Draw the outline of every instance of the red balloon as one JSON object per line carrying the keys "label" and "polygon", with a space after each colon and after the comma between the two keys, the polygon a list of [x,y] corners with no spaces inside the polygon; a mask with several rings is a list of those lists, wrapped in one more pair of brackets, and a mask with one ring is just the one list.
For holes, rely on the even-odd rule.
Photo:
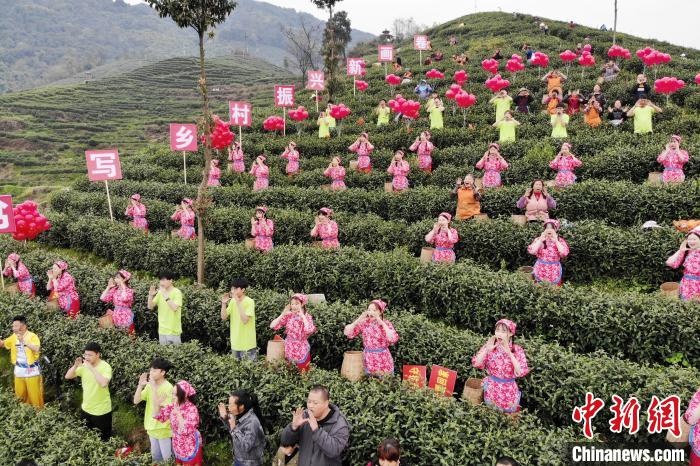
{"label": "red balloon", "polygon": [[559,55],[561,60],[565,62],[569,62],[575,60],[577,57],[576,53],[572,52],[572,51],[567,49]]}
{"label": "red balloon", "polygon": [[401,83],[401,79],[398,75],[390,74],[385,77],[385,81],[389,84],[393,86],[399,85]]}

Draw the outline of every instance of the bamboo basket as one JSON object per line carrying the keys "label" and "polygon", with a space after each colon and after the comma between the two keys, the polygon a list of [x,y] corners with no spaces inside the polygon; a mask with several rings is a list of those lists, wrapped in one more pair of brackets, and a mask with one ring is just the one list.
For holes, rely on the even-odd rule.
{"label": "bamboo basket", "polygon": [[317,241],[312,241],[311,244],[312,247],[319,248],[319,249],[323,248],[323,242],[321,241],[315,240]]}
{"label": "bamboo basket", "polygon": [[356,171],[358,168],[358,163],[360,163],[356,160],[350,160],[349,162],[349,166],[350,170]]}
{"label": "bamboo basket", "polygon": [[52,291],[49,296],[48,301],[46,305],[49,310],[53,310],[57,311],[61,309],[60,308],[58,304],[58,295],[54,292]]}
{"label": "bamboo basket", "polygon": [[675,298],[679,297],[679,282],[665,282],[660,285],[660,290],[662,294],[668,297]]}
{"label": "bamboo basket", "polygon": [[478,214],[473,217],[476,221],[484,221],[489,219],[487,218],[489,218],[487,214]]}
{"label": "bamboo basket", "polygon": [[421,251],[420,260],[423,263],[431,263],[433,254],[434,248],[430,247],[423,247]]}
{"label": "bamboo basket", "polygon": [[322,294],[310,294],[307,296],[309,304],[318,304],[325,303],[326,301],[325,294],[320,293]]}
{"label": "bamboo basket", "polygon": [[662,172],[650,172],[648,176],[648,182],[650,183],[657,184],[661,184],[662,182]]}
{"label": "bamboo basket", "polygon": [[19,288],[17,284],[15,283],[14,283],[7,285],[4,289],[5,293],[10,294],[18,294],[19,292]]}
{"label": "bamboo basket", "polygon": [[105,329],[109,328],[113,328],[115,327],[113,319],[111,315],[112,314],[107,313],[98,319],[99,325],[100,327]]}
{"label": "bamboo basket", "polygon": [[464,388],[462,396],[463,399],[468,401],[470,404],[475,405],[481,404],[483,401],[483,390],[481,384],[483,380],[476,378],[469,378],[466,382]]}
{"label": "bamboo basket", "polygon": [[341,368],[341,375],[345,378],[353,382],[361,380],[364,377],[365,371],[364,372],[363,351],[345,351],[343,362]]}
{"label": "bamboo basket", "polygon": [[266,362],[270,364],[280,364],[285,361],[285,357],[284,340],[269,340],[267,344],[266,358]]}
{"label": "bamboo basket", "polygon": [[392,182],[385,182],[384,185],[384,191],[387,192],[393,192],[393,186]]}
{"label": "bamboo basket", "polygon": [[525,226],[527,223],[527,217],[524,215],[511,215],[511,221],[516,224],[521,226]]}
{"label": "bamboo basket", "polygon": [[254,249],[255,247],[255,240],[252,238],[249,238],[245,239],[245,246],[250,249]]}

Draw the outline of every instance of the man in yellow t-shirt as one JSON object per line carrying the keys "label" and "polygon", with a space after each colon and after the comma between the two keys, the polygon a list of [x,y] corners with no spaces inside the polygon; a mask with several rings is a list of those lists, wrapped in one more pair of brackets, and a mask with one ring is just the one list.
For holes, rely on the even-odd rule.
{"label": "man in yellow t-shirt", "polygon": [[643,98],[638,100],[635,104],[627,113],[627,115],[634,118],[634,133],[641,134],[651,133],[653,130],[652,118],[653,114],[657,112],[661,113],[663,110],[647,99]]}
{"label": "man in yellow t-shirt", "polygon": [[92,342],[85,346],[83,356],[76,359],[73,366],[65,373],[65,379],[71,380],[77,377],[81,378],[82,390],[81,418],[85,421],[88,427],[99,430],[103,442],[110,438],[112,430],[112,407],[109,389],[109,383],[112,377],[112,369],[110,365],[101,359],[101,348],[98,343]]}
{"label": "man in yellow t-shirt", "polygon": [[230,318],[230,336],[232,352],[238,361],[244,359],[251,360],[255,360],[257,356],[257,348],[255,318],[255,305],[254,300],[244,294],[248,285],[247,279],[238,278],[232,281],[230,292],[222,296],[221,301],[221,317],[224,322]]}
{"label": "man in yellow t-shirt", "polygon": [[150,287],[147,306],[150,311],[157,306],[158,310],[158,331],[160,344],[180,344],[182,331],[181,322],[183,298],[181,291],[173,286],[173,275],[169,272],[162,272],[159,276],[160,281],[157,293],[154,286]]}
{"label": "man in yellow t-shirt", "polygon": [[160,407],[154,405],[157,398],[164,398],[166,404],[172,403],[173,385],[165,378],[171,367],[170,362],[161,358],[157,358],[152,361],[149,373],[142,373],[132,402],[136,405],[145,400],[146,404],[144,415],[144,427],[149,436],[153,461],[157,463],[167,463],[172,455],[172,434],[170,422],[162,423],[154,419],[154,415],[159,411]]}
{"label": "man in yellow t-shirt", "polygon": [[37,335],[28,331],[26,318],[21,315],[13,317],[12,328],[13,335],[4,340],[0,339],[0,347],[10,350],[10,360],[14,366],[14,387],[16,396],[23,402],[39,408],[44,407],[43,388],[43,382],[38,360],[40,356],[40,341]]}

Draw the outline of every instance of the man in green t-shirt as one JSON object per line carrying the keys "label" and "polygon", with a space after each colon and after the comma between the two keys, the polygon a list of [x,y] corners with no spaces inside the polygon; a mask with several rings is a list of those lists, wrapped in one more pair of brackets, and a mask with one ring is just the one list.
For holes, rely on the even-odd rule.
{"label": "man in green t-shirt", "polygon": [[634,117],[634,134],[643,134],[650,133],[653,131],[652,120],[653,113],[663,113],[662,109],[654,104],[648,99],[643,98],[638,100],[635,104],[626,114],[630,117]]}
{"label": "man in green t-shirt", "polygon": [[239,360],[246,359],[251,360],[255,360],[257,356],[257,349],[255,319],[255,301],[245,294],[248,283],[246,279],[238,278],[232,281],[230,292],[223,295],[221,299],[221,318],[225,321],[230,318],[230,336],[232,353]]}
{"label": "man in green t-shirt", "polygon": [[82,390],[81,418],[85,421],[88,427],[99,430],[101,438],[105,441],[110,438],[112,430],[112,408],[110,394],[108,386],[112,376],[112,369],[109,364],[101,359],[101,348],[98,343],[92,342],[85,346],[83,356],[76,359],[73,366],[65,373],[65,379],[81,378]]}
{"label": "man in green t-shirt", "polygon": [[143,401],[146,402],[144,417],[144,427],[149,436],[153,461],[157,463],[167,463],[172,455],[172,433],[169,421],[164,423],[155,420],[154,415],[161,409],[154,405],[157,398],[164,398],[167,404],[172,403],[173,385],[165,377],[172,366],[169,361],[161,358],[155,358],[151,364],[149,373],[144,373],[140,376],[137,388],[132,402],[136,405]]}
{"label": "man in green t-shirt", "polygon": [[150,311],[157,306],[158,310],[158,331],[160,344],[180,344],[182,331],[181,322],[183,298],[181,291],[173,286],[173,275],[169,272],[162,272],[159,276],[160,281],[157,293],[154,286],[150,287],[147,306]]}

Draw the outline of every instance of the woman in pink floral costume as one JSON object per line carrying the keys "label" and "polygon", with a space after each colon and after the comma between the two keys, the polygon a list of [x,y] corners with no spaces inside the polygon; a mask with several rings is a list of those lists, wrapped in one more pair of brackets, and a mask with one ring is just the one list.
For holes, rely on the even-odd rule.
{"label": "woman in pink floral costume", "polygon": [[344,181],[346,174],[346,170],[341,164],[342,162],[340,157],[334,157],[329,165],[324,172],[324,176],[331,178],[331,190],[343,190],[347,188]]}
{"label": "woman in pink floral costume", "polygon": [[173,236],[177,236],[182,239],[191,240],[196,238],[195,228],[194,227],[195,213],[192,208],[193,201],[188,198],[184,198],[181,203],[181,205],[177,207],[175,212],[171,217],[172,220],[180,222],[181,226],[179,230],[173,232]]}
{"label": "woman in pink floral costume", "polygon": [[239,173],[245,172],[244,153],[242,149],[239,141],[235,141],[230,149],[229,147],[229,154],[228,159],[230,163],[229,168],[232,172]]}
{"label": "woman in pink floral costume", "polygon": [[164,404],[165,396],[160,397],[155,395],[154,419],[164,423],[170,421],[172,433],[172,446],[176,460],[176,464],[199,466],[203,465],[202,437],[198,429],[200,421],[198,410],[192,401],[196,392],[189,382],[182,380],[173,386],[173,404]]}
{"label": "woman in pink floral costume", "polygon": [[516,332],[516,324],[509,319],[501,319],[496,323],[494,335],[486,342],[472,359],[472,365],[479,369],[485,369],[489,375],[482,380],[482,387],[484,391],[484,403],[504,413],[515,413],[520,411],[520,403],[521,393],[514,379],[528,375],[529,369],[524,350],[520,346],[513,343],[513,338]]}
{"label": "woman in pink floral costume", "polygon": [[268,209],[264,206],[258,206],[255,211],[255,216],[251,220],[251,235],[254,239],[255,243],[255,249],[264,252],[269,252],[273,247],[274,222],[266,217]]}
{"label": "woman in pink floral costume", "polygon": [[432,262],[455,263],[455,254],[453,249],[454,245],[459,241],[459,236],[456,229],[452,228],[450,224],[452,217],[451,213],[443,212],[438,217],[437,221],[434,225],[433,229],[425,236],[425,241],[430,244],[435,244],[435,248],[432,257]]}
{"label": "woman in pink floral costume", "polygon": [[387,170],[390,175],[393,175],[392,184],[393,190],[397,192],[408,190],[409,184],[407,176],[410,170],[409,163],[403,159],[404,155],[404,150],[397,150],[392,161]]}
{"label": "woman in pink floral costume", "polygon": [[207,183],[208,187],[216,187],[221,186],[220,178],[221,176],[221,171],[219,167],[219,160],[214,158],[211,162]]}
{"label": "woman in pink floral costume", "polygon": [[558,235],[560,224],[557,220],[549,219],[544,222],[544,229],[541,235],[534,240],[528,247],[528,252],[537,257],[533,270],[533,276],[536,282],[547,282],[557,286],[561,285],[563,270],[560,259],[566,257],[569,253],[569,247],[565,240]]}
{"label": "woman in pink floral costume", "polygon": [[80,303],[79,296],[76,289],[74,278],[67,271],[68,265],[65,261],[59,260],[54,263],[52,267],[47,273],[48,280],[47,285],[47,290],[51,291],[49,300],[56,299],[60,309],[73,319],[77,318],[80,311]]}
{"label": "woman in pink floral costume", "polygon": [[664,168],[662,179],[664,183],[682,183],[685,179],[685,175],[683,169],[684,165],[689,161],[689,156],[687,151],[680,149],[681,136],[677,135],[672,135],[670,141],[666,146],[664,151],[658,156],[657,160]]}
{"label": "woman in pink floral costume", "polygon": [[500,146],[496,143],[489,144],[489,149],[477,163],[475,168],[485,171],[483,178],[483,188],[491,188],[500,187],[502,184],[500,172],[507,170],[509,166],[503,157],[499,153]]}
{"label": "woman in pink floral costume", "polygon": [[138,194],[132,194],[129,204],[125,212],[125,216],[133,218],[131,224],[134,228],[143,230],[147,232],[148,230],[148,224],[146,219],[147,209],[145,205],[140,202],[141,196]]}
{"label": "woman in pink floral costume", "polygon": [[263,155],[259,155],[256,159],[249,173],[255,177],[255,183],[254,181],[253,191],[257,191],[265,189],[269,187],[269,167],[265,163],[266,157]]}
{"label": "woman in pink floral costume", "polygon": [[295,142],[291,141],[285,149],[281,156],[281,158],[287,159],[286,172],[288,176],[292,176],[299,173],[299,160],[300,156],[299,152],[296,148],[297,146]]}
{"label": "woman in pink floral costume", "polygon": [[133,291],[129,286],[129,281],[131,277],[131,273],[125,270],[120,270],[114,277],[109,279],[107,287],[100,296],[101,301],[108,303],[113,303],[114,309],[107,312],[111,315],[115,327],[127,330],[130,334],[134,332],[134,318],[132,310],[134,295]]}
{"label": "woman in pink floral costume", "polygon": [[562,188],[574,184],[577,178],[573,171],[582,165],[582,162],[570,152],[571,144],[567,143],[563,143],[559,153],[550,163],[550,168],[558,171],[555,181],[557,187]]}
{"label": "woman in pink floral costume", "polygon": [[326,207],[319,209],[319,214],[315,219],[315,225],[310,234],[313,237],[320,237],[322,241],[322,247],[325,249],[336,249],[340,247],[338,239],[338,225],[334,220],[330,220],[333,213],[332,209]]}
{"label": "woman in pink floral costume", "polygon": [[430,133],[427,131],[423,131],[410,147],[409,150],[413,152],[417,152],[418,165],[419,169],[428,173],[432,173],[432,153],[434,149],[434,145],[430,140]]}
{"label": "woman in pink floral costume", "polygon": [[316,328],[313,322],[312,316],[307,312],[306,307],[308,300],[306,295],[299,293],[292,296],[290,302],[279,316],[271,322],[270,327],[274,330],[279,330],[284,326],[286,335],[285,342],[285,355],[287,360],[295,364],[302,373],[309,371],[311,358],[310,353],[310,345],[308,341],[309,336],[316,332]]}
{"label": "woman in pink floral costume", "polygon": [[399,336],[391,322],[384,318],[384,313],[387,305],[384,301],[377,299],[370,303],[367,310],[360,315],[355,321],[344,328],[344,333],[350,340],[361,334],[364,346],[363,355],[365,373],[380,376],[394,373],[394,362],[388,347],[397,343]]}
{"label": "woman in pink floral costume", "polygon": [[668,258],[666,263],[669,267],[678,268],[682,265],[684,268],[684,273],[680,282],[679,295],[682,300],[686,301],[700,299],[700,227],[696,227],[688,233],[686,237],[678,251]]}
{"label": "woman in pink floral costume", "polygon": [[27,268],[21,259],[19,255],[15,253],[12,253],[8,255],[3,272],[2,272],[4,276],[12,276],[17,282],[17,286],[20,293],[33,297],[36,293],[36,289],[34,281]]}
{"label": "woman in pink floral costume", "polygon": [[364,173],[370,173],[372,169],[370,154],[374,150],[374,146],[369,142],[368,133],[363,132],[353,144],[348,147],[348,151],[355,152],[358,156],[358,171]]}

